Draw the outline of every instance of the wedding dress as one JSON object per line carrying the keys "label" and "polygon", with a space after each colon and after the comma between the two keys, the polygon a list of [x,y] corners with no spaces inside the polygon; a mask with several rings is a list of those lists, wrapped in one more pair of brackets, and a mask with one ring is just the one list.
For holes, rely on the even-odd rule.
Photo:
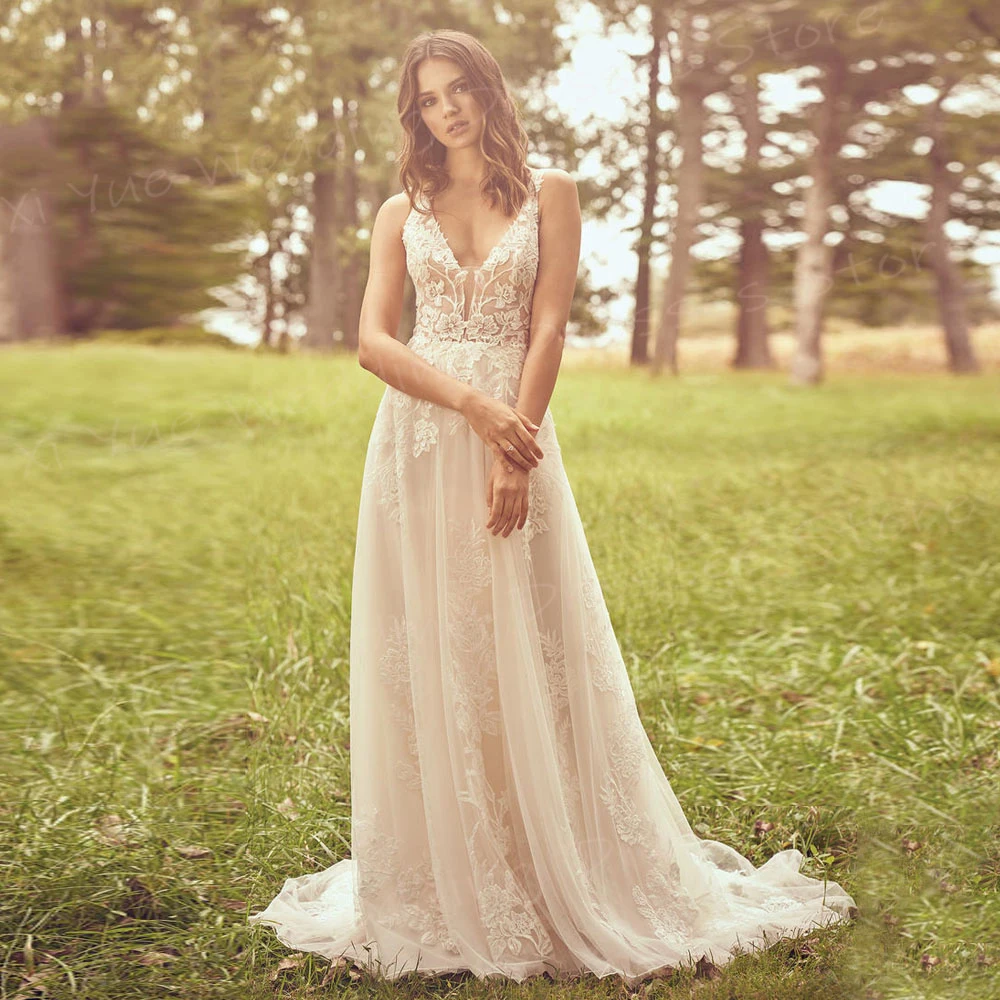
{"label": "wedding dress", "polygon": [[[351,856],[323,870],[286,879],[278,895],[249,921],[270,925],[285,946],[335,959],[344,956],[385,977],[463,971],[522,979],[548,971],[555,979],[588,972],[634,978],[706,958],[713,963],[850,915],[855,902],[838,884],[800,874],[802,852],[782,849],[758,869],[729,846],[694,835],[644,730],[560,453],[552,414],[547,408],[536,438],[545,456],[529,474],[529,510],[525,526],[504,538],[487,530],[486,482],[493,455],[460,413],[387,387],[377,411],[366,455],[357,528],[350,647]],[[515,405],[526,348],[538,255],[538,197],[544,173],[532,168],[533,185],[519,213],[480,267],[460,267],[436,219],[411,210],[402,230],[408,271],[417,291],[416,325],[408,347],[450,375]]]}

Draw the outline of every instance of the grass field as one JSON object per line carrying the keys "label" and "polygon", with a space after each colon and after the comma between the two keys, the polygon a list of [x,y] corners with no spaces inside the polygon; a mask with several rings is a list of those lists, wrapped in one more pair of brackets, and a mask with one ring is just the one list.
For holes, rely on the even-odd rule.
{"label": "grass field", "polygon": [[[349,850],[348,650],[353,539],[366,441],[383,384],[348,359],[94,345],[67,349],[11,349],[0,355],[0,654],[2,658],[2,998],[227,997],[632,995],[612,978],[573,985],[401,981],[393,988],[311,956],[289,955],[268,930],[245,925],[288,876],[330,864]],[[648,733],[696,830],[734,845],[757,864],[784,845],[803,848],[812,874],[828,872],[855,895],[861,911],[855,924],[736,960],[715,979],[684,974],[640,988],[639,996],[784,999],[1000,997],[1000,376],[840,374],[818,389],[792,389],[782,374],[692,374],[653,381],[645,373],[566,366],[552,402],[560,444]]]}

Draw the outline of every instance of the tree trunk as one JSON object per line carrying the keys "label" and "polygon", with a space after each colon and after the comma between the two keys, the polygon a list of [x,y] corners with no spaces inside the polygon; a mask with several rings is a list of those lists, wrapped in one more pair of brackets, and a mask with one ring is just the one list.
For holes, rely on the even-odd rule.
{"label": "tree trunk", "polygon": [[[742,239],[738,267],[736,349],[730,365],[737,369],[770,369],[775,367],[768,339],[767,307],[769,286],[769,257],[763,238],[764,225],[759,213],[756,209],[752,218],[744,219],[741,227]],[[746,153],[745,162],[749,168],[748,173],[756,178],[760,163],[760,152],[764,137],[764,128],[759,115],[758,80],[755,74],[747,79],[741,111],[746,138]],[[761,199],[756,201],[757,206],[764,203]]]}
{"label": "tree trunk", "polygon": [[[342,217],[349,244],[347,249],[342,252],[342,300],[339,314],[342,337],[340,346],[356,351],[358,346],[362,293],[359,283],[359,256],[357,246],[357,231],[359,227],[358,206],[358,179],[354,142],[349,142],[345,159],[343,181],[343,200]],[[348,108],[346,114],[356,118],[358,111]]]}
{"label": "tree trunk", "polygon": [[[69,20],[66,32],[66,50],[73,55],[74,77],[66,88],[60,107],[60,115],[70,122],[75,114],[84,114],[86,108],[105,103],[105,93],[100,79],[95,77],[93,46],[90,42],[94,28],[85,38],[81,21],[78,16]],[[97,261],[102,254],[93,222],[91,209],[88,198],[76,198],[75,202],[72,244],[67,252],[74,265],[82,268]],[[65,307],[67,332],[83,336],[100,324],[106,305],[101,299],[79,296],[68,296]],[[77,129],[78,137],[75,154],[81,188],[96,182],[89,136]]]}
{"label": "tree trunk", "polygon": [[51,133],[52,121],[46,118],[35,118],[19,125],[0,128],[0,161],[5,168],[0,177],[0,342],[50,338],[66,334],[66,314],[55,231],[55,201],[48,189],[47,166],[55,161],[55,144]]}
{"label": "tree trunk", "polygon": [[[303,339],[303,346],[321,350],[330,350],[333,346],[333,331],[337,328],[338,312],[338,267],[336,242],[338,229],[337,180],[335,169],[323,168],[318,164],[314,169],[313,192],[313,230],[310,249],[309,301],[306,310],[306,329]],[[323,130],[333,122],[333,107],[328,105],[319,112],[319,130]]]}
{"label": "tree trunk", "polygon": [[662,121],[658,106],[660,87],[659,65],[662,45],[661,38],[664,28],[662,12],[660,4],[654,4],[651,11],[652,22],[651,26],[652,44],[648,58],[648,124],[646,132],[644,205],[637,247],[638,264],[635,288],[635,308],[630,360],[632,365],[645,365],[649,364],[648,345],[649,335],[652,232],[659,185],[659,137],[662,133]]}
{"label": "tree trunk", "polygon": [[682,158],[677,174],[676,213],[671,242],[668,272],[664,284],[662,313],[656,334],[652,372],[659,374],[665,364],[669,364],[672,374],[678,374],[677,353],[681,309],[691,268],[690,252],[693,245],[703,186],[702,141],[704,111],[702,92],[691,82],[683,78],[678,86],[678,134]]}
{"label": "tree trunk", "polygon": [[976,373],[980,370],[970,338],[967,315],[965,290],[959,270],[950,254],[950,243],[945,231],[945,226],[950,215],[950,198],[954,183],[946,168],[950,157],[944,132],[942,103],[950,88],[942,88],[930,110],[929,131],[933,144],[928,157],[931,179],[931,196],[926,228],[929,243],[928,258],[936,280],[938,304],[949,370],[958,374]]}
{"label": "tree trunk", "polygon": [[264,313],[261,326],[261,339],[258,346],[265,349],[271,347],[276,316],[276,307],[275,284],[273,274],[273,263],[278,247],[272,235],[269,239],[268,249],[258,258],[254,262],[254,269],[258,284],[263,289],[264,299]]}
{"label": "tree trunk", "polygon": [[805,193],[803,226],[805,237],[797,255],[794,273],[794,294],[797,350],[792,360],[790,380],[797,384],[817,384],[823,380],[822,336],[824,304],[832,282],[832,248],[825,243],[825,236],[829,227],[829,210],[834,201],[834,180],[837,158],[842,141],[840,105],[846,78],[846,67],[839,53],[834,52],[824,67],[824,75],[820,82],[823,99],[816,111],[816,141],[810,161],[810,186]]}

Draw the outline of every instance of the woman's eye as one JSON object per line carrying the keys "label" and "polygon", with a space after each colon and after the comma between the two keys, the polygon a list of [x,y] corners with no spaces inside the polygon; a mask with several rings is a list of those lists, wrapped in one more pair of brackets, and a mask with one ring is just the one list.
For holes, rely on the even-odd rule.
{"label": "woman's eye", "polygon": [[[429,98],[422,102],[422,107],[427,107],[433,102],[434,98]],[[459,89],[463,90],[467,89],[467,84],[463,83],[458,83],[460,84],[456,84],[455,89]]]}

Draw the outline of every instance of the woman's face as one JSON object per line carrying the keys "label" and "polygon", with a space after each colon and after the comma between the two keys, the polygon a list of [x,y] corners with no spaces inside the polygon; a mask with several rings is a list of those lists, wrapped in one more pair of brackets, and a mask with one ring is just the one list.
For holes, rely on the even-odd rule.
{"label": "woman's face", "polygon": [[482,110],[472,94],[471,83],[457,62],[441,57],[428,57],[417,68],[418,97],[417,103],[423,121],[434,137],[447,147],[460,147],[478,142],[485,121]]}

